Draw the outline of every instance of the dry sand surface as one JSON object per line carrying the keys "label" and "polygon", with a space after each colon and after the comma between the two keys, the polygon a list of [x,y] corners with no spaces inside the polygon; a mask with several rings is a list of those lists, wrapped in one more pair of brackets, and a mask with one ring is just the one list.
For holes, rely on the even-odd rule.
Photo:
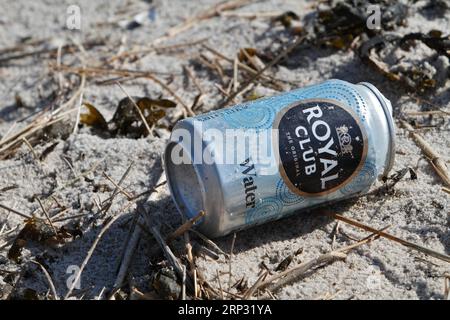
{"label": "dry sand surface", "polygon": [[[41,215],[39,198],[52,216],[64,207],[68,210],[62,217],[84,216],[55,223],[58,228],[64,225],[81,230],[83,235],[58,246],[29,240],[23,249],[19,263],[7,258],[11,244],[24,224],[23,217],[0,208],[0,298],[6,298],[11,292],[20,298],[28,288],[44,296],[49,288],[44,272],[31,260],[39,261],[49,271],[59,297],[68,292],[67,282],[73,274],[72,265],[80,266],[108,217],[123,213],[104,234],[81,276],[80,289],[74,290],[74,297],[95,298],[102,292],[103,299],[114,285],[124,246],[132,226],[137,204],[155,221],[160,223],[162,235],[167,235],[183,223],[164,184],[150,200],[143,196],[123,212],[122,208],[130,201],[119,191],[106,214],[100,210],[116,188],[102,172],[118,182],[132,162],[131,170],[122,183],[123,190],[134,195],[150,190],[156,184],[161,172],[160,156],[169,133],[165,128],[156,129],[155,137],[134,139],[123,136],[104,137],[85,125],[74,131],[75,111],[69,118],[47,132],[39,141],[30,140],[34,152],[23,142],[15,153],[0,161],[0,203],[23,213]],[[74,44],[74,53],[62,52],[62,65],[82,66],[105,65],[98,57],[111,57],[133,50],[149,49],[158,37],[157,47],[202,40],[228,57],[234,57],[241,47],[263,49],[293,37],[281,25],[271,26],[270,19],[261,15],[251,20],[244,13],[295,11],[302,22],[315,10],[314,1],[253,1],[230,12],[240,14],[214,16],[166,39],[162,38],[167,30],[218,2],[208,0],[194,1],[173,0],[169,1],[52,1],[0,0],[0,49],[15,46],[25,39],[45,41],[25,50],[51,49],[66,44]],[[312,271],[304,278],[277,291],[275,297],[282,299],[444,299],[445,274],[450,274],[449,264],[381,238],[350,252],[345,261],[338,261]],[[415,169],[418,178],[412,181],[407,174],[392,190],[337,204],[328,208],[378,229],[389,226],[388,232],[401,238],[446,254],[450,254],[450,195],[442,191],[443,183],[414,142],[397,122],[395,171],[409,166]],[[250,286],[258,279],[262,261],[272,271],[286,257],[303,247],[303,252],[293,258],[292,264],[303,262],[367,236],[368,233],[342,223],[333,241],[336,221],[313,210],[237,233],[230,267],[229,259],[221,253],[216,260],[207,254],[197,254],[196,265],[213,287],[218,288],[217,274],[224,289],[245,276]],[[0,64],[0,137],[19,131],[43,108],[55,108],[70,99],[80,84],[78,75],[55,71],[56,55],[34,55]],[[284,90],[316,83],[332,78],[338,78],[352,82],[369,81],[378,87],[392,103],[396,120],[408,112],[434,109],[400,86],[388,80],[366,64],[351,50],[303,47],[294,51],[284,63],[269,70],[268,74],[287,81]],[[199,90],[183,71],[183,66],[190,66],[204,92],[203,104],[195,111],[199,113],[216,108],[224,98],[215,84],[226,87],[218,73],[192,62],[201,53],[212,60],[217,59],[198,44],[170,50],[149,50],[137,59],[130,58],[111,61],[107,68],[148,70],[167,83],[186,104],[191,106]],[[122,290],[129,294],[131,286],[153,296],[152,274],[165,263],[155,239],[147,231],[142,232]],[[83,100],[94,104],[109,121],[124,93],[114,82],[117,74],[100,74],[88,78],[83,90]],[[416,117],[417,123],[424,127],[418,131],[449,164],[450,139],[448,114],[432,117]],[[427,32],[433,29],[450,31],[450,11],[431,20],[411,8],[413,12],[398,33]],[[174,100],[173,96],[152,80],[144,78],[119,79],[130,95]],[[442,87],[423,98],[450,112],[450,83],[444,74]],[[67,7],[75,3],[81,7],[81,31],[66,29]],[[152,8],[152,19],[131,30],[122,27],[119,22]],[[397,57],[413,63],[428,47],[419,44],[416,49],[396,53]],[[169,124],[182,116],[183,106],[179,103],[160,123]],[[230,252],[233,235],[213,240],[223,251]],[[171,244],[176,256],[185,255],[184,242],[181,236]],[[260,84],[258,90],[265,95],[277,92]],[[105,43],[91,48],[86,41],[103,39]],[[192,242],[199,247],[206,244],[190,232]],[[55,99],[61,77],[64,95]],[[443,57],[440,62],[443,70],[449,67],[449,59]],[[228,74],[232,67],[227,61],[219,61]],[[372,189],[382,186],[380,181]],[[415,7],[425,4],[420,0]],[[81,176],[94,166],[93,171]]]}

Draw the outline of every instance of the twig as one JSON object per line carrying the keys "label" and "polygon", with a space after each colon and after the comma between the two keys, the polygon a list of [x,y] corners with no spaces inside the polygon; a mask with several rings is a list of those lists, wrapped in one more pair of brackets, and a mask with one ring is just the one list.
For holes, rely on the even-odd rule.
{"label": "twig", "polygon": [[175,239],[186,232],[190,229],[191,229],[193,225],[205,215],[205,213],[202,209],[198,214],[187,221],[178,228],[171,234],[168,236],[166,240],[167,244],[169,244]]}
{"label": "twig", "polygon": [[[259,72],[246,64],[242,63],[235,56],[235,59],[232,59],[224,55],[220,52],[209,46],[205,44],[201,46],[214,54],[220,58],[232,64],[235,65],[245,71],[252,75],[255,75]],[[269,75],[267,75],[261,74],[260,77],[265,80],[267,81],[271,81],[273,83],[286,82],[290,83],[290,82],[279,79],[276,78]],[[235,91],[239,88],[237,87],[232,89],[234,90]],[[280,86],[277,85],[277,89],[280,90]]]}
{"label": "twig", "polygon": [[191,107],[186,104],[170,87],[162,81],[153,75],[150,74],[146,76],[146,77],[154,81],[175,98],[183,107],[189,116],[195,116],[195,114],[192,110]]}
{"label": "twig", "polygon": [[132,161],[128,167],[125,172],[122,176],[118,183],[118,185],[114,190],[110,198],[107,201],[109,202],[104,206],[103,207],[103,214],[107,214],[106,213],[110,208],[112,205],[113,201],[119,190],[118,187],[121,185],[128,175],[131,169],[134,164],[134,161]]}
{"label": "twig", "polygon": [[55,300],[59,300],[54,283],[50,275],[44,266],[40,263],[34,260],[29,260],[33,263],[39,266],[42,270],[46,278],[53,295],[54,299]]}
{"label": "twig", "polygon": [[261,18],[274,18],[279,16],[284,13],[280,11],[274,11],[272,12],[222,12],[221,11],[220,16],[227,17],[234,17],[250,19]]}
{"label": "twig", "polygon": [[421,116],[438,115],[444,115],[449,116],[450,114],[450,112],[448,112],[444,110],[433,110],[431,111],[413,111],[405,112],[406,115],[411,116]]}
{"label": "twig", "polygon": [[450,188],[444,187],[442,187],[442,191],[446,192],[446,193],[450,194]]}
{"label": "twig", "polygon": [[73,166],[70,162],[68,158],[65,156],[61,156],[62,160],[66,163],[72,173],[74,177],[77,177],[77,174]]}
{"label": "twig", "polygon": [[222,288],[220,277],[219,271],[220,270],[216,269],[216,275],[218,283],[219,288],[221,295],[221,300],[225,300],[224,293],[223,289]]}
{"label": "twig", "polygon": [[159,52],[166,50],[171,50],[178,49],[191,46],[194,46],[204,42],[207,41],[207,38],[201,38],[201,39],[183,43],[177,43],[172,45],[156,46],[146,47],[139,49],[127,51],[117,54],[113,56],[107,60],[107,63],[110,63],[118,59],[127,57],[133,55],[140,54],[149,53],[154,51]]}
{"label": "twig", "polygon": [[190,78],[199,92],[202,96],[205,94],[204,91],[200,85],[197,78],[195,76],[193,71],[190,67],[186,66],[183,66],[184,69],[189,78]]}
{"label": "twig", "polygon": [[0,208],[2,208],[10,212],[20,216],[26,219],[30,219],[33,217],[31,216],[26,214],[18,211],[7,206],[1,203],[0,204]]}
{"label": "twig", "polygon": [[232,278],[232,261],[234,248],[236,237],[236,233],[233,233],[233,236],[230,250],[229,263],[229,273],[228,286],[228,290],[232,289],[231,288],[232,282],[231,284]]}
{"label": "twig", "polygon": [[194,269],[193,274],[194,290],[194,300],[196,300],[198,296],[198,290],[197,275],[197,271],[198,270]]}
{"label": "twig", "polygon": [[[40,56],[44,54],[48,54],[52,55],[57,54],[57,48],[47,48],[45,49],[37,50],[30,52],[29,52],[3,57],[0,58],[0,64],[11,61],[12,60],[16,60],[32,56]],[[104,45],[104,41],[103,40],[97,41],[99,40],[95,40],[93,41],[88,41],[83,44],[86,47],[93,47],[97,46]],[[70,44],[62,46],[62,51],[65,52],[73,51],[76,47],[75,45],[68,45]]]}
{"label": "twig", "polygon": [[331,216],[339,220],[367,231],[376,233],[380,236],[393,241],[401,244],[407,247],[425,254],[450,263],[450,256],[447,255],[410,242],[381,231],[376,230],[376,229],[359,222],[343,216],[339,214],[332,213]]}
{"label": "twig", "polygon": [[83,271],[90,259],[97,245],[102,238],[105,233],[112,225],[118,218],[120,218],[125,211],[135,203],[129,202],[113,217],[109,221],[101,230],[95,239],[93,243],[81,265],[68,291],[64,298],[66,301],[70,297],[76,285],[80,278]]}
{"label": "twig", "polygon": [[239,61],[237,56],[235,56],[233,64],[233,91],[235,91],[237,90],[239,85],[238,80],[238,73]]}
{"label": "twig", "polygon": [[[59,45],[57,49],[57,57],[56,62],[58,69],[61,65],[62,47],[62,45]],[[58,86],[61,93],[63,89],[63,77],[61,73],[62,72],[58,72]]]}
{"label": "twig", "polygon": [[[301,264],[295,267],[275,275],[271,277],[271,278],[260,284],[259,288],[267,287],[268,291],[274,292],[278,290],[282,287],[294,281],[303,275],[308,271],[315,267],[333,262],[338,259],[345,259],[347,254],[340,252],[331,252],[322,255],[307,262]],[[271,284],[274,280],[280,279],[277,283]]]}
{"label": "twig", "polygon": [[[379,237],[380,230],[375,230],[375,232],[367,237],[353,244],[337,249],[325,254],[323,254],[318,257],[296,266],[283,272],[276,274],[267,280],[261,283],[258,288],[259,289],[267,288],[270,292],[274,292],[278,290],[282,287],[294,281],[303,276],[310,270],[317,267],[322,265],[331,263],[339,259],[346,259],[346,252],[369,242]],[[279,279],[281,279],[275,283],[272,283]]]}
{"label": "twig", "polygon": [[[139,211],[134,218],[133,224],[130,229],[130,233],[124,245],[124,249],[121,255],[121,260],[116,279],[114,283],[112,293],[117,289],[121,288],[127,272],[131,263],[132,258],[135,250],[139,242],[141,234],[141,227],[136,227],[139,220],[142,218]],[[148,200],[150,202],[156,201],[157,192],[153,192],[150,196]],[[157,184],[163,179],[163,175],[161,174]],[[138,210],[140,209],[138,206]]]}
{"label": "twig", "polygon": [[182,285],[181,296],[181,300],[186,300],[186,267],[187,266],[183,265],[183,270]]}
{"label": "twig", "polygon": [[113,285],[113,288],[109,297],[110,298],[122,287],[128,271],[135,250],[140,240],[141,232],[141,228],[137,227],[137,223],[139,219],[139,214],[135,213],[133,220],[133,222],[126,240],[124,244],[122,252],[120,258],[119,266],[118,266],[116,279]]}
{"label": "twig", "polygon": [[39,164],[40,166],[40,161],[38,156],[35,151],[33,147],[28,140],[24,137],[22,139],[23,141],[27,146],[30,150],[38,165]]}
{"label": "twig", "polygon": [[[52,222],[60,222],[64,221],[71,220],[83,217],[89,215],[88,213],[83,213],[85,214],[79,214],[67,217],[59,218],[55,218],[53,217],[51,218]],[[64,212],[63,213],[67,212],[67,210],[63,210],[66,211]],[[59,214],[58,215],[59,217]]]}
{"label": "twig", "polygon": [[[2,233],[0,233],[0,239],[5,238],[9,235],[13,233],[19,229],[19,225],[16,225],[18,226],[14,227],[11,229],[7,231],[2,231]],[[5,224],[6,226],[6,223]]]}
{"label": "twig", "polygon": [[303,37],[298,37],[296,41],[284,50],[276,57],[262,69],[258,71],[255,75],[241,85],[239,89],[230,94],[230,96],[221,104],[219,108],[224,107],[238,95],[247,88],[247,86],[254,82],[257,79],[267,70],[275,65],[285,57],[293,50],[302,43],[306,36],[301,36]]}
{"label": "twig", "polygon": [[161,88],[169,93],[179,103],[180,103],[190,116],[194,116],[195,115],[189,106],[177,95],[175,91],[171,89],[168,85],[154,75],[159,72],[149,71],[126,70],[122,69],[112,69],[96,67],[90,67],[88,66],[82,69],[80,68],[72,68],[64,65],[60,68],[68,70],[72,72],[83,73],[94,73],[117,74],[123,76],[132,76],[145,78],[149,79],[158,84]]}
{"label": "twig", "polygon": [[[225,98],[229,98],[230,96],[230,95],[227,91],[222,88],[220,84],[216,83],[214,83],[214,85]],[[236,104],[237,102],[238,101],[234,98],[230,101]]]}
{"label": "twig", "polygon": [[420,148],[427,158],[435,171],[443,181],[447,187],[450,187],[450,176],[447,170],[447,167],[444,160],[442,158],[420,135],[414,132],[414,128],[408,123],[405,121],[401,120],[401,123],[405,129],[409,131],[409,134],[413,139],[419,148]]}
{"label": "twig", "polygon": [[103,296],[104,292],[106,289],[106,288],[104,285],[101,290],[95,300],[101,300],[102,296]]}
{"label": "twig", "polygon": [[192,251],[192,245],[190,240],[189,233],[185,232],[184,235],[185,244],[186,252],[187,259],[189,263],[191,272],[195,269],[194,259]]}
{"label": "twig", "polygon": [[[6,229],[8,222],[8,220],[10,216],[11,212],[8,212],[8,213],[4,221],[5,221],[1,227],[0,230],[0,238],[2,237],[5,229]],[[14,205],[15,207],[15,204]]]}
{"label": "twig", "polygon": [[450,275],[445,275],[444,282],[444,299],[446,300],[450,300]]}
{"label": "twig", "polygon": [[[183,272],[182,265],[179,261],[178,259],[173,253],[169,246],[165,242],[162,237],[157,227],[156,226],[152,226],[151,225],[150,230],[153,236],[156,240],[163,252],[166,258],[172,266],[179,277],[179,279],[183,277]],[[192,286],[191,282],[187,282],[187,286],[190,291],[192,291],[196,292],[196,288]],[[194,270],[194,279],[196,276],[196,270]]]}
{"label": "twig", "polygon": [[85,84],[86,79],[86,75],[83,73],[81,76],[81,83],[80,87],[81,89],[79,94],[79,98],[77,110],[76,118],[73,131],[73,134],[76,134],[77,132],[80,119],[82,104],[83,106],[83,92]]}
{"label": "twig", "polygon": [[269,272],[267,269],[257,280],[252,287],[251,287],[245,292],[243,296],[243,300],[247,300],[251,297],[252,297],[255,292],[260,288],[262,283],[269,273]]}
{"label": "twig", "polygon": [[57,231],[51,220],[47,211],[39,198],[36,198],[37,202],[38,202],[40,207],[43,212],[43,213],[52,229],[55,235],[57,234]]}
{"label": "twig", "polygon": [[13,123],[2,137],[0,140],[0,145],[7,139],[9,135],[14,129],[16,127],[18,122],[17,121],[13,121],[15,122]]}
{"label": "twig", "polygon": [[218,245],[204,235],[198,231],[194,229],[192,229],[188,230],[192,232],[202,239],[205,243],[218,252],[223,255],[227,258],[229,258],[228,254],[223,251]]}
{"label": "twig", "polygon": [[110,181],[115,187],[116,188],[124,195],[130,200],[134,197],[130,194],[117,183],[105,172],[103,171],[102,173],[104,177]]}

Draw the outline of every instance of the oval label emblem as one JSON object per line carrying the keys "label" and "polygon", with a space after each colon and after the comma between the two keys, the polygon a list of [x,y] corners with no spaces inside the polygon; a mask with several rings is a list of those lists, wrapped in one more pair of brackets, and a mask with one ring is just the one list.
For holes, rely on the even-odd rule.
{"label": "oval label emblem", "polygon": [[273,142],[279,165],[279,171],[284,181],[291,191],[302,196],[318,196],[330,193],[347,184],[360,169],[364,163],[367,153],[367,136],[364,128],[355,112],[336,100],[322,99],[312,99],[299,101],[283,109],[278,113],[273,125],[274,131]]}

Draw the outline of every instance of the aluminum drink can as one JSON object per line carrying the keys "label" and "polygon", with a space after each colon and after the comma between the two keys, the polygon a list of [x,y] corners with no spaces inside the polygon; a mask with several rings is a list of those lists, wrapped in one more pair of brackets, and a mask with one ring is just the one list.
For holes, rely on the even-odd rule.
{"label": "aluminum drink can", "polygon": [[394,128],[391,103],[372,84],[365,82],[353,84],[340,80],[332,79],[319,84],[298,89],[278,95],[247,102],[179,121],[175,126],[163,155],[163,161],[170,192],[178,210],[188,218],[192,218],[202,210],[206,213],[197,224],[198,230],[210,237],[216,237],[276,219],[320,205],[360,195],[366,192],[376,180],[388,174],[392,167],[394,159]]}

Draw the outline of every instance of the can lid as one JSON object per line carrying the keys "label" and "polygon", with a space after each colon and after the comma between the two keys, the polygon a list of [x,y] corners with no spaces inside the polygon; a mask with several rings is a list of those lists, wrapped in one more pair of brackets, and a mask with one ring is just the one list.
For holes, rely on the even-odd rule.
{"label": "can lid", "polygon": [[386,160],[385,168],[383,173],[383,177],[387,177],[394,164],[395,152],[395,127],[392,114],[393,113],[392,108],[392,104],[375,86],[370,83],[366,82],[357,83],[366,87],[376,96],[379,101],[384,113],[388,127],[390,139],[389,138],[388,153]]}

